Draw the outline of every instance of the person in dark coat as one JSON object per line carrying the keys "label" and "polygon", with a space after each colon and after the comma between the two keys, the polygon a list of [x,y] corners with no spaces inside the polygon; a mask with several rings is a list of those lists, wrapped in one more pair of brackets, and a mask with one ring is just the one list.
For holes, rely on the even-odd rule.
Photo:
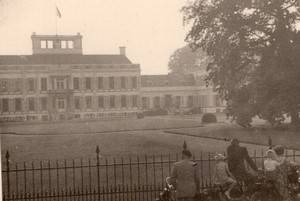
{"label": "person in dark coat", "polygon": [[246,148],[247,147],[241,147],[239,144],[239,140],[237,139],[232,139],[231,144],[227,149],[227,154],[228,164],[229,170],[238,181],[241,181],[245,183],[245,184],[248,188],[248,192],[250,195],[253,189],[254,179],[255,179],[253,175],[247,171],[245,165],[244,160],[245,162],[245,159],[252,169],[256,172],[258,169],[256,165],[250,157]]}
{"label": "person in dark coat", "polygon": [[176,196],[178,201],[194,201],[198,195],[200,190],[199,185],[199,171],[197,165],[197,163],[191,161],[191,157],[192,155],[190,151],[186,149],[182,151],[182,160],[178,162],[174,163],[174,167],[171,174],[171,184],[175,186],[176,186]]}

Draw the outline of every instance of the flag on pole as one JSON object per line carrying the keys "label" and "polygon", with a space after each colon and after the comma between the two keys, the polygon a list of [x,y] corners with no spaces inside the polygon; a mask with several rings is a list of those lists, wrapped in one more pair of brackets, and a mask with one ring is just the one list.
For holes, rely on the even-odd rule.
{"label": "flag on pole", "polygon": [[56,7],[56,13],[59,18],[61,18],[61,14],[57,6]]}

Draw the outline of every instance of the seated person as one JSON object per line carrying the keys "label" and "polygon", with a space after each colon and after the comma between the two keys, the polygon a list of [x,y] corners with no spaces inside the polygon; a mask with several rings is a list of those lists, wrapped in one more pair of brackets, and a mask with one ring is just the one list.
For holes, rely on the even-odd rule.
{"label": "seated person", "polygon": [[213,181],[215,185],[220,186],[225,185],[223,184],[228,184],[230,185],[225,194],[230,200],[230,193],[231,191],[237,183],[237,181],[233,179],[233,177],[229,170],[228,165],[224,160],[226,160],[225,159],[224,155],[220,154],[217,154],[215,157],[216,163],[214,171]]}
{"label": "seated person", "polygon": [[279,164],[276,160],[276,155],[275,151],[270,149],[266,153],[267,157],[265,161],[264,162],[265,174],[267,179],[270,180],[276,180],[277,178],[277,171],[276,171]]}

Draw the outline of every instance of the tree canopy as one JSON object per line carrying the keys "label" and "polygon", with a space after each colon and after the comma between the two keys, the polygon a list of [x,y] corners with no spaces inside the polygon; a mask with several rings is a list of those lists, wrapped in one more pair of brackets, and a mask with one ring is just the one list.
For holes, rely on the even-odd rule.
{"label": "tree canopy", "polygon": [[214,87],[228,103],[227,109],[229,114],[235,118],[245,118],[244,125],[248,125],[252,117],[257,115],[273,123],[281,122],[284,118],[284,114],[291,115],[293,124],[299,124],[300,86],[300,34],[299,30],[300,24],[300,0],[196,0],[189,3],[181,9],[184,15],[184,23],[191,24],[191,28],[185,39],[193,50],[203,49],[212,59],[207,69],[209,74],[208,78],[212,81]]}
{"label": "tree canopy", "polygon": [[168,65],[170,73],[174,73],[181,74],[186,73],[196,69],[198,70],[201,69],[205,70],[207,65],[208,65],[209,60],[207,54],[200,49],[197,49],[197,51],[192,51],[192,50],[188,45],[174,51],[174,53],[170,56]]}

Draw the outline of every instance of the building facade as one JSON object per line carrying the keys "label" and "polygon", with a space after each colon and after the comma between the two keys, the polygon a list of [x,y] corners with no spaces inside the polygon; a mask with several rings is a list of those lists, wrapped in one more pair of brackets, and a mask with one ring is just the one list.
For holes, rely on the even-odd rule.
{"label": "building facade", "polygon": [[155,109],[159,109],[164,108],[172,111],[177,110],[183,108],[189,109],[194,108],[200,108],[202,113],[220,113],[224,111],[226,103],[220,99],[219,95],[213,91],[212,87],[207,85],[204,81],[205,76],[196,76],[192,74],[182,75],[175,75],[169,74],[167,75],[142,75],[141,80],[142,80],[141,95],[141,106],[143,110]]}
{"label": "building facade", "polygon": [[0,100],[1,121],[22,121],[41,120],[45,121],[52,120],[64,120],[80,118],[89,118],[113,116],[132,116],[139,110],[140,90],[140,66],[137,64],[132,64],[125,55],[125,48],[121,47],[119,55],[83,55],[82,50],[81,35],[63,36],[50,36],[32,34],[33,54],[24,56],[0,56],[0,94],[1,92]]}
{"label": "building facade", "polygon": [[175,108],[184,107],[188,108],[201,107],[202,112],[222,112],[224,104],[213,91],[211,87],[205,86],[204,82],[198,82],[198,77],[194,75],[175,76],[171,75],[160,75],[140,76],[140,64],[133,64],[126,56],[125,47],[120,47],[120,55],[83,55],[82,50],[82,38],[81,34],[73,35],[38,35],[34,33],[31,37],[33,55],[0,55],[0,122],[15,121],[56,121],[76,119],[84,119],[108,117],[130,117],[141,111],[165,108]]}

